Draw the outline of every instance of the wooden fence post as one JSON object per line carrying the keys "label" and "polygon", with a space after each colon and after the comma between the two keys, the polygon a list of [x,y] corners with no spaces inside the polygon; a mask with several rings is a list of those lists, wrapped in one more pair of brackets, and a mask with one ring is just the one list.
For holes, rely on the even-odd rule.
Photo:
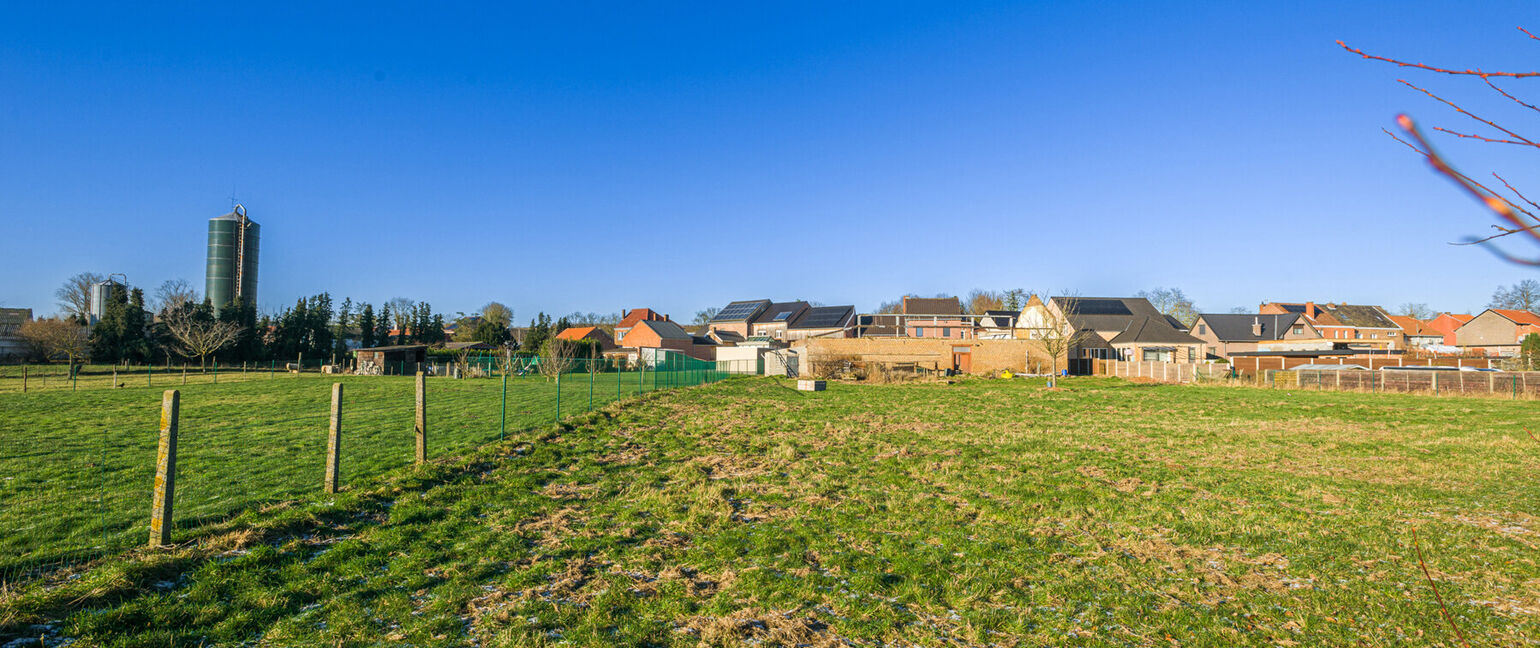
{"label": "wooden fence post", "polygon": [[325,492],[331,494],[337,493],[340,479],[340,463],[342,418],[343,383],[334,383],[332,393],[324,488]]}
{"label": "wooden fence post", "polygon": [[416,374],[415,388],[416,396],[415,401],[416,407],[415,423],[414,427],[415,435],[415,459],[417,464],[422,464],[426,462],[427,454],[427,426],[425,384],[425,375],[420,369]]}
{"label": "wooden fence post", "polygon": [[28,383],[28,367],[25,365],[23,365],[23,393],[27,393]]}
{"label": "wooden fence post", "polygon": [[160,424],[160,431],[149,543],[150,547],[159,547],[171,544],[174,521],[173,514],[179,410],[179,390],[168,390],[164,392]]}

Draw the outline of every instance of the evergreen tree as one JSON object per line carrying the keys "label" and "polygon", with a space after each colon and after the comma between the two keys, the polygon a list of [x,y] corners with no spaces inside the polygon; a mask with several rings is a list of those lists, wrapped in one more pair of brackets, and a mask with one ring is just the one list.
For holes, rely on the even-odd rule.
{"label": "evergreen tree", "polygon": [[387,346],[393,344],[390,334],[393,318],[390,305],[388,303],[383,305],[379,315],[376,321],[375,334],[375,344],[379,346]]}
{"label": "evergreen tree", "polygon": [[472,340],[478,342],[500,346],[506,345],[511,339],[509,329],[504,325],[492,320],[483,318],[477,324],[472,333]]}
{"label": "evergreen tree", "polygon": [[550,316],[540,311],[530,324],[520,348],[534,352],[538,352],[543,346],[546,340],[552,336],[552,325]]}
{"label": "evergreen tree", "polygon": [[352,323],[352,310],[353,306],[350,298],[345,298],[337,313],[336,322],[334,329],[334,353],[338,356],[345,356],[348,351],[347,341],[350,336],[350,327]]}
{"label": "evergreen tree", "polygon": [[360,334],[360,344],[362,348],[369,348],[376,345],[375,330],[376,322],[372,305],[368,303],[364,303],[358,323]]}
{"label": "evergreen tree", "polygon": [[434,314],[430,322],[430,329],[433,333],[435,343],[441,344],[447,341],[447,337],[444,331],[445,326],[445,322],[442,314]]}
{"label": "evergreen tree", "polygon": [[91,358],[98,362],[118,363],[124,359],[125,351],[124,347],[126,335],[128,302],[125,290],[119,284],[112,284],[112,289],[107,297],[100,319],[91,329],[88,342]]}
{"label": "evergreen tree", "polygon": [[138,362],[145,362],[151,359],[151,352],[148,328],[148,315],[145,309],[144,296],[142,289],[134,288],[130,294],[128,305],[124,315],[125,357]]}
{"label": "evergreen tree", "polygon": [[1525,370],[1533,370],[1540,369],[1540,334],[1534,333],[1529,333],[1523,339],[1521,343],[1521,358],[1523,366]]}

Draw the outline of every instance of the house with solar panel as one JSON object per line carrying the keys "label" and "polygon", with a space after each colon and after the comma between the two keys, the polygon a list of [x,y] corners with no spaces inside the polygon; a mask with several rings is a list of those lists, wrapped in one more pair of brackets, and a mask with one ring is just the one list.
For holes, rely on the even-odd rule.
{"label": "house with solar panel", "polygon": [[731,302],[722,308],[708,321],[705,334],[725,344],[761,341],[773,341],[782,342],[787,340],[789,328],[813,307],[806,301],[774,302],[763,299]]}
{"label": "house with solar panel", "polygon": [[747,300],[730,302],[719,310],[707,323],[707,334],[718,331],[724,331],[745,338],[751,335],[752,324],[756,318],[768,308],[772,302],[766,298],[759,300]]}
{"label": "house with solar panel", "polygon": [[845,338],[854,336],[856,314],[853,304],[844,306],[821,306],[808,308],[793,322],[786,328],[785,339],[789,341],[804,340],[814,338]]}

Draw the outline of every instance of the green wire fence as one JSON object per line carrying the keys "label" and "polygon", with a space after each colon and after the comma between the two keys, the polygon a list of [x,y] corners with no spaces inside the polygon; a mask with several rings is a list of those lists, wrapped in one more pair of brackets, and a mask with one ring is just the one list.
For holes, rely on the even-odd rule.
{"label": "green wire fence", "polygon": [[514,362],[487,357],[476,372],[423,365],[401,367],[412,375],[357,376],[286,373],[275,365],[266,377],[248,367],[244,373],[221,367],[220,379],[181,384],[181,372],[144,367],[143,384],[85,394],[52,388],[0,394],[8,416],[0,418],[0,439],[10,451],[0,456],[0,590],[61,568],[144,544],[148,536],[162,390],[181,389],[173,533],[176,542],[243,512],[299,497],[321,496],[333,382],[344,383],[341,481],[344,487],[414,462],[415,370],[425,373],[429,456],[442,456],[508,438],[511,434],[654,392],[721,381],[745,368],[664,351],[640,363],[606,359],[569,359],[554,363],[526,357]]}

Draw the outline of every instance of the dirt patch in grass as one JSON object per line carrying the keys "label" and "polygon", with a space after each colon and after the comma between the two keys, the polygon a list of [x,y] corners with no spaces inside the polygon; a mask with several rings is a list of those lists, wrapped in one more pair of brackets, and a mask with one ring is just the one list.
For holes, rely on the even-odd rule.
{"label": "dirt patch in grass", "polygon": [[784,647],[833,648],[847,645],[830,631],[828,626],[810,614],[794,610],[776,610],[766,611],[750,608],[737,611],[725,616],[699,616],[688,619],[684,625],[685,631],[699,637],[701,646],[738,646],[747,645]]}

